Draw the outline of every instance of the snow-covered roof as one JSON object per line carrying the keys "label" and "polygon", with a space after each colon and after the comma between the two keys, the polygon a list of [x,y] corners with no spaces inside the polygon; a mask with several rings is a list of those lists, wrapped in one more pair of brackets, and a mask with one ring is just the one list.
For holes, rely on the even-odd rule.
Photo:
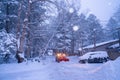
{"label": "snow-covered roof", "polygon": [[[98,43],[97,42],[96,46],[100,46],[111,42],[117,41],[118,39],[114,40],[112,40],[104,42]],[[84,46],[84,50],[86,48],[93,48],[94,46],[95,45],[90,45],[85,47]]]}
{"label": "snow-covered roof", "polygon": [[115,44],[109,47],[114,48],[119,47],[119,43],[118,43],[116,44]]}
{"label": "snow-covered roof", "polygon": [[91,57],[92,58],[99,58],[100,56],[100,58],[104,57],[108,57],[108,55],[106,51],[97,51],[93,52],[89,52],[84,55],[78,58],[83,59],[87,59]]}

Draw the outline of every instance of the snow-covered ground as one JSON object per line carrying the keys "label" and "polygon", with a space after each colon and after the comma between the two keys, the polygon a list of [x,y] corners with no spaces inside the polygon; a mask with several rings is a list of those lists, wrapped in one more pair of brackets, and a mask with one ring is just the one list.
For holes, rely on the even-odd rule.
{"label": "snow-covered ground", "polygon": [[70,61],[68,62],[64,62],[56,63],[53,56],[50,56],[45,59],[47,60],[42,60],[40,63],[36,62],[21,63],[19,64],[15,63],[11,64],[1,64],[0,67],[0,80],[120,80],[120,58],[114,61],[108,61],[107,63],[101,64],[82,64],[78,63],[79,58],[76,56],[72,57],[68,57],[70,58]]}

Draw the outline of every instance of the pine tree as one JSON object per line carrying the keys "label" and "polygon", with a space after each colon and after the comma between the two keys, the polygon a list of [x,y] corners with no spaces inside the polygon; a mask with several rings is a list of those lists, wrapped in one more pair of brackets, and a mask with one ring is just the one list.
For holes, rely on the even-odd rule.
{"label": "pine tree", "polygon": [[117,28],[119,28],[120,26],[120,5],[117,10],[109,20],[107,26],[108,30],[109,28],[108,34],[109,32],[109,37],[111,37],[111,39],[117,39],[118,37]]}

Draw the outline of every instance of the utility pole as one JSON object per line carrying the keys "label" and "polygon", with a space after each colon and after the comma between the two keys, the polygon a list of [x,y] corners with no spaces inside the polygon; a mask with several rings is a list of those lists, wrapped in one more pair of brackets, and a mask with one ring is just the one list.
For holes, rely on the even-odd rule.
{"label": "utility pole", "polygon": [[79,39],[80,43],[79,41],[80,44],[79,46],[80,48],[80,52],[79,56],[83,55],[83,34],[81,30],[79,33],[80,37],[79,35],[80,39],[79,37],[80,41]]}
{"label": "utility pole", "polygon": [[74,33],[72,29],[72,54],[74,54]]}

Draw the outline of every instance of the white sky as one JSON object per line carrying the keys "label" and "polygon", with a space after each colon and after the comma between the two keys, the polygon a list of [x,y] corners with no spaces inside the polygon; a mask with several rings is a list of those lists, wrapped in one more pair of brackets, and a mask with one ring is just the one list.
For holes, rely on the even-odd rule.
{"label": "white sky", "polygon": [[82,12],[86,12],[86,10],[90,11],[98,17],[98,19],[102,20],[100,21],[105,21],[109,19],[113,14],[114,13],[116,12],[118,5],[119,7],[120,1],[120,0],[81,0],[81,10]]}

